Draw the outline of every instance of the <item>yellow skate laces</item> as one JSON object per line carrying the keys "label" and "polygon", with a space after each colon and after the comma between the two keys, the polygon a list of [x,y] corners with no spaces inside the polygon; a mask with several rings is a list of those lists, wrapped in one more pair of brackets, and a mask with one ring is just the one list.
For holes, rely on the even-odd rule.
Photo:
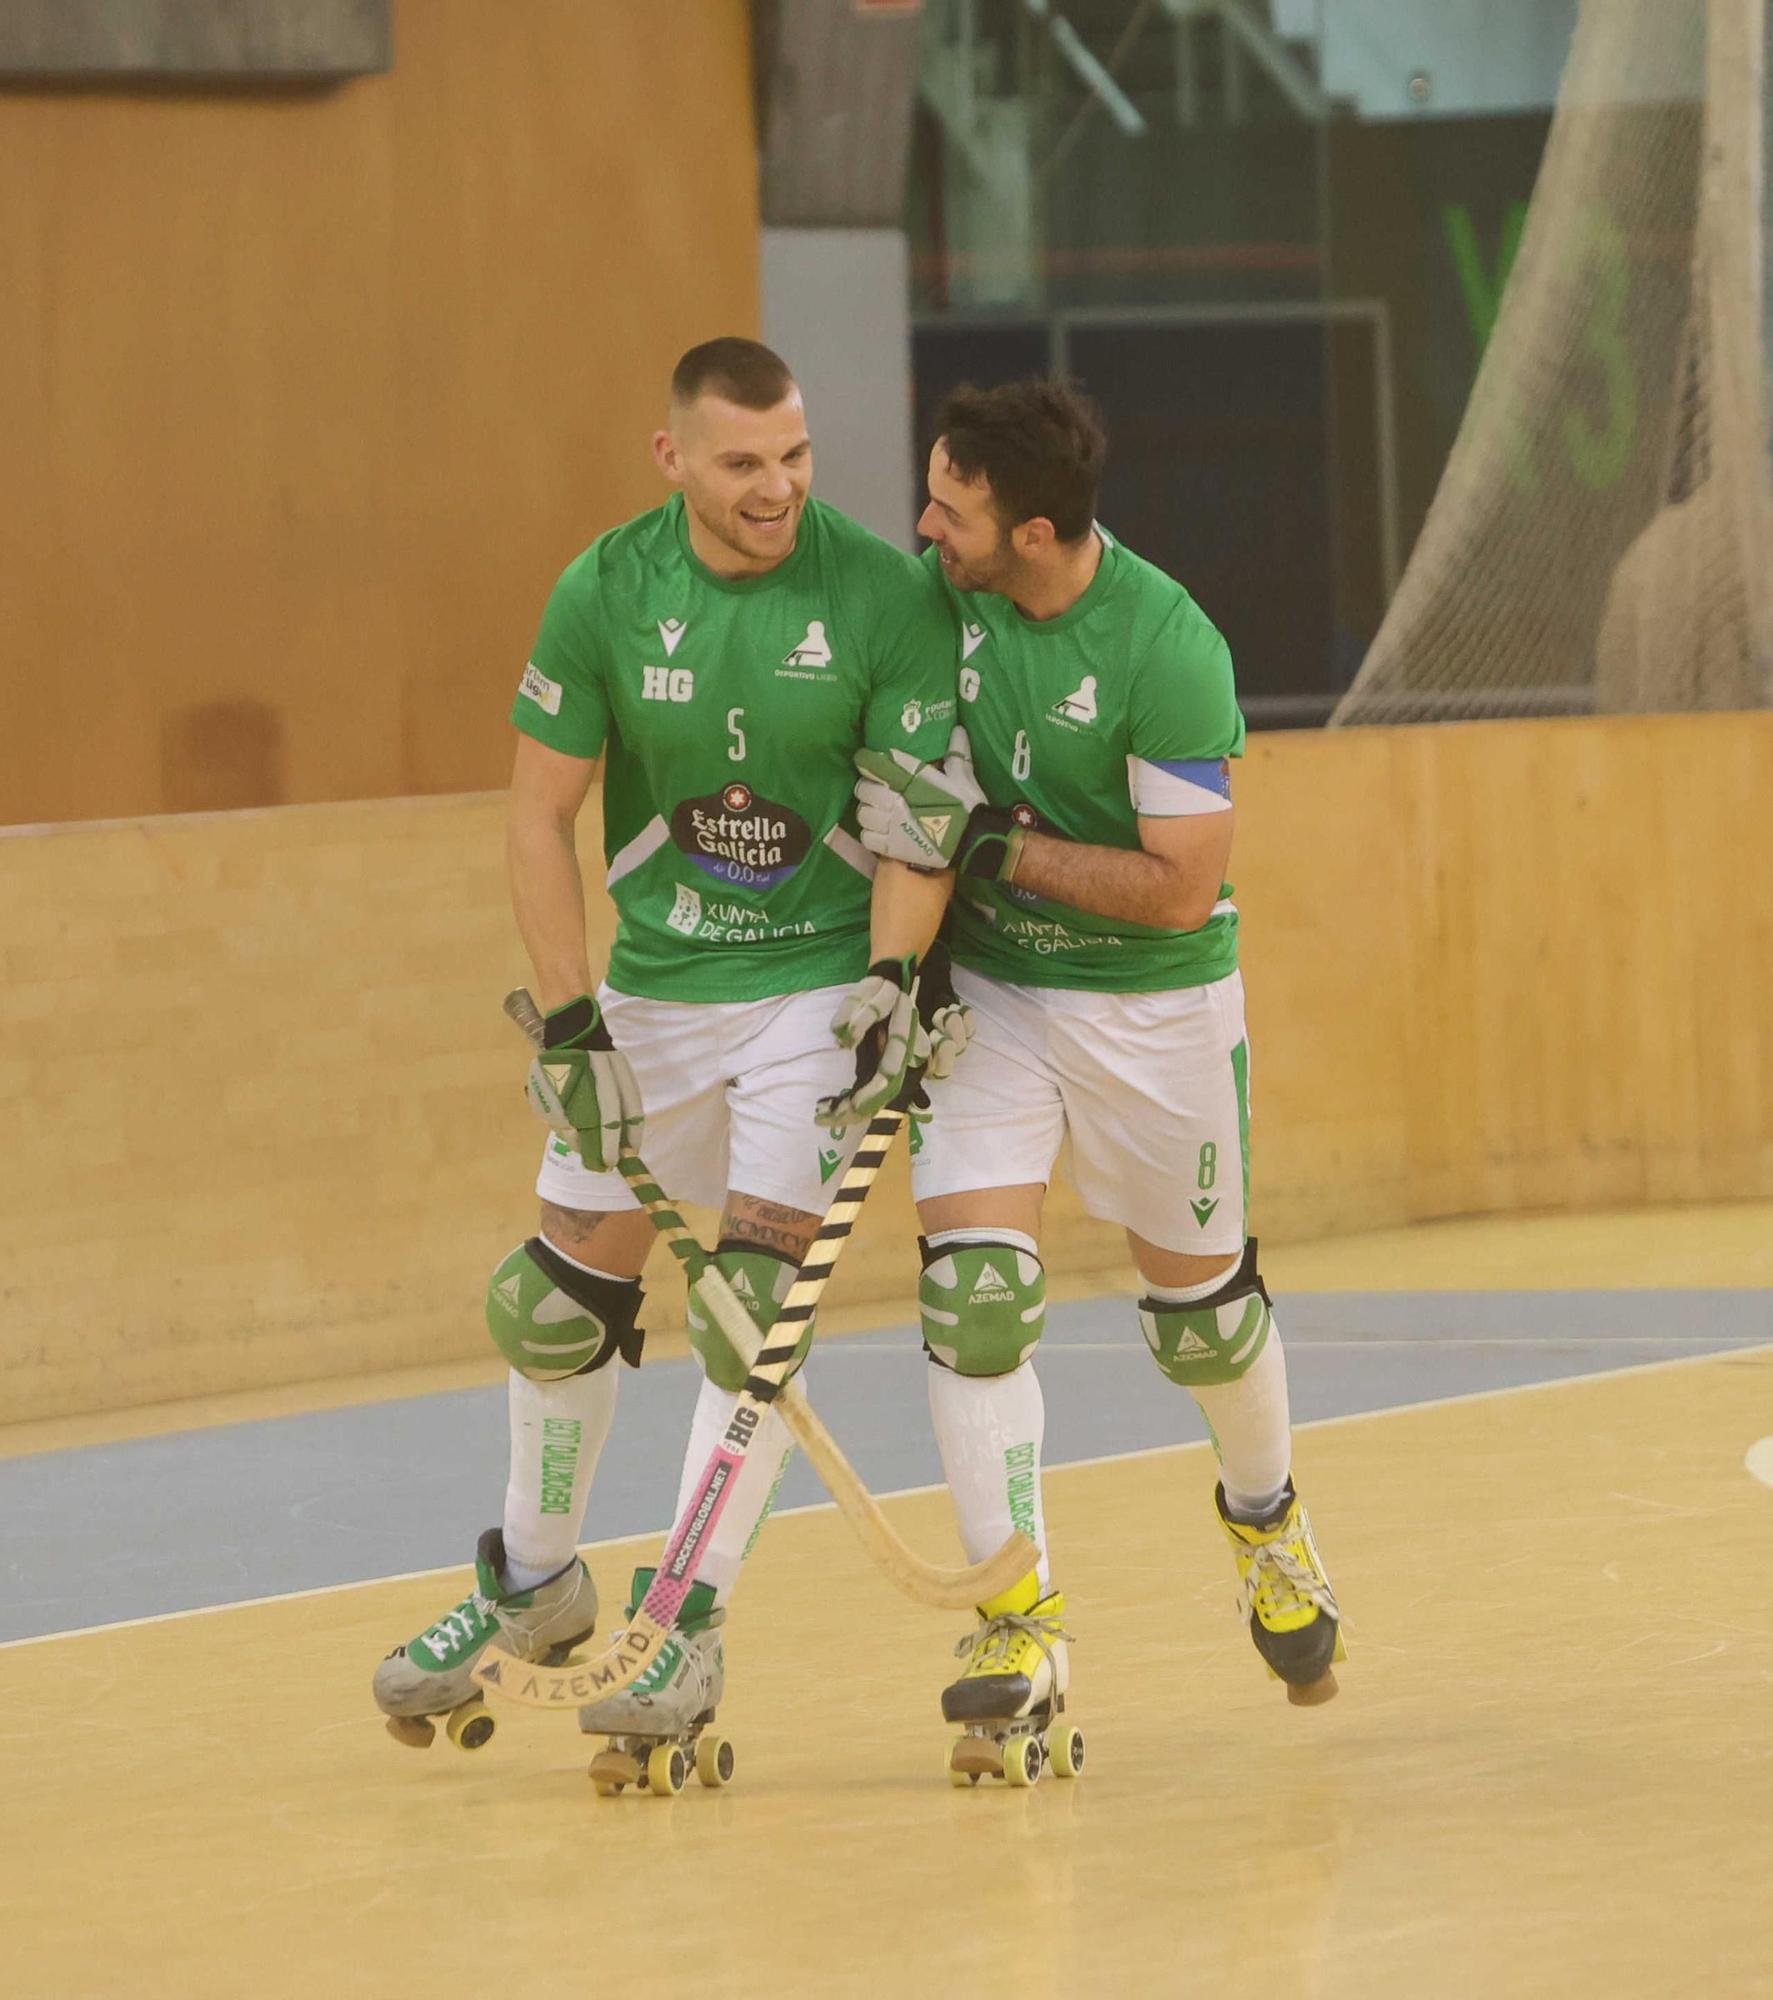
{"label": "yellow skate laces", "polygon": [[968,1673],[1011,1672],[1011,1653],[1019,1639],[1031,1640],[1050,1663],[1053,1645],[1060,1640],[1074,1644],[1074,1635],[1063,1629],[1057,1616],[1037,1616],[1006,1612],[993,1615],[982,1627],[959,1640],[953,1649],[956,1657],[970,1660]]}
{"label": "yellow skate laces", "polygon": [[1340,1622],[1338,1602],[1308,1543],[1303,1541],[1244,1544],[1238,1550],[1240,1582],[1237,1605],[1239,1618],[1247,1621],[1252,1609],[1265,1627],[1272,1631],[1285,1629],[1289,1623],[1303,1622],[1301,1615],[1311,1607]]}

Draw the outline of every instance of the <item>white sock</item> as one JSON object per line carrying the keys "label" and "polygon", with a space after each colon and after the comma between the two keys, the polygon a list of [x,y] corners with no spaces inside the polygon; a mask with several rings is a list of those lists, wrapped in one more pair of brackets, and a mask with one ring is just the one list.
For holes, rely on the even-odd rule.
{"label": "white sock", "polygon": [[593,1372],[554,1382],[536,1382],[513,1370],[509,1376],[510,1466],[504,1513],[507,1582],[516,1590],[529,1589],[567,1566],[576,1551],[594,1472],[612,1424],[618,1392],[618,1365],[613,1361]]}
{"label": "white sock", "polygon": [[[767,1409],[746,1452],[740,1476],[729,1493],[715,1532],[703,1546],[696,1568],[696,1581],[713,1585],[718,1605],[729,1601],[742,1566],[772,1507],[794,1448],[784,1420],[773,1405]],[[722,1389],[703,1377],[684,1458],[674,1518],[681,1518],[715,1449],[721,1442],[738,1402],[738,1393]]]}
{"label": "white sock", "polygon": [[[1219,1460],[1228,1511],[1235,1519],[1256,1521],[1271,1513],[1282,1497],[1290,1471],[1290,1410],[1284,1350],[1271,1312],[1268,1335],[1256,1361],[1242,1377],[1230,1383],[1196,1387],[1191,1391],[1209,1428]],[[1231,1274],[1223,1272],[1199,1287],[1167,1287],[1146,1283],[1148,1296],[1172,1304],[1197,1304],[1224,1286]]]}
{"label": "white sock", "polygon": [[[969,1562],[984,1560],[1019,1528],[1039,1549],[1038,1578],[1042,1596],[1051,1588],[1041,1483],[1041,1448],[1044,1436],[1044,1398],[1031,1360],[1004,1376],[966,1377],[932,1361],[928,1370],[930,1411],[962,1543]],[[1008,1232],[998,1232],[988,1240],[1006,1240]]]}

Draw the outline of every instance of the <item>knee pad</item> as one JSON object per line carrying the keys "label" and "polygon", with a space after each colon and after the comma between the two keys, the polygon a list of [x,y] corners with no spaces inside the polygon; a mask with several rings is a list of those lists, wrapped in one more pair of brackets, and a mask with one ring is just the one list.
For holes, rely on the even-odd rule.
{"label": "knee pad", "polygon": [[931,1246],[924,1241],[919,1300],[924,1344],[932,1360],[964,1376],[990,1377],[1011,1373],[1032,1355],[1044,1329],[1045,1273],[1040,1258],[1012,1244],[993,1242]]}
{"label": "knee pad", "polygon": [[619,1356],[638,1367],[645,1333],[635,1324],[643,1294],[637,1281],[620,1281],[588,1273],[566,1260],[537,1235],[509,1254],[492,1276],[486,1302],[487,1326],[494,1342],[514,1370],[537,1382],[558,1381],[599,1369]]}
{"label": "knee pad", "polygon": [[[771,1251],[729,1239],[722,1242],[711,1261],[721,1273],[762,1337],[774,1325],[798,1269],[796,1262]],[[750,1373],[694,1286],[690,1288],[687,1313],[687,1334],[709,1380],[718,1387],[735,1392],[742,1388]],[[801,1366],[811,1341],[812,1327],[810,1320],[802,1335],[790,1374]]]}
{"label": "knee pad", "polygon": [[1142,1332],[1161,1371],[1173,1382],[1188,1388],[1222,1385],[1238,1380],[1252,1367],[1262,1351],[1272,1325],[1271,1302],[1257,1268],[1255,1238],[1248,1240],[1241,1261],[1218,1290],[1200,1301],[1184,1304],[1143,1297],[1137,1307]]}

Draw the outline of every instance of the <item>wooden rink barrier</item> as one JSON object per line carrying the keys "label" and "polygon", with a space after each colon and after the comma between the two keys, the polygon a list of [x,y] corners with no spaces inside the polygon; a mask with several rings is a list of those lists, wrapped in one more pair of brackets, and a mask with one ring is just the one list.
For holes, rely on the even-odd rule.
{"label": "wooden rink barrier", "polygon": [[[465,791],[504,783],[509,754],[495,726],[556,575],[584,546],[661,496],[649,449],[675,357],[696,341],[758,328],[758,207],[749,10],[734,0],[652,0],[644,7],[569,0],[395,0],[393,69],[330,89],[236,83],[192,89],[8,85],[0,131],[0,374],[0,653],[10,668],[0,749],[0,824]],[[152,16],[164,7],[67,10]]]}
{"label": "wooden rink barrier", "polygon": [[[17,1421],[489,1355],[480,1310],[487,1272],[533,1225],[540,1129],[521,1103],[522,1050],[498,1003],[526,974],[504,891],[500,793],[16,830],[0,837],[0,1382],[0,1421]],[[1756,1198],[1773,1193],[1773,716],[1733,714],[1449,726],[1256,737],[1235,783],[1240,820],[1233,871],[1243,922],[1253,1048],[1253,1226],[1270,1239],[1314,1237],[1464,1213]],[[832,1291],[835,1306],[910,1292],[913,1220],[902,1159],[875,1195]],[[1061,1179],[1049,1203],[1047,1262],[1058,1273],[1119,1266],[1119,1232],[1083,1217]],[[682,1291],[659,1255],[647,1324],[681,1324]],[[593,897],[594,963],[609,935],[610,909]],[[599,852],[595,793],[581,828],[581,853]]]}

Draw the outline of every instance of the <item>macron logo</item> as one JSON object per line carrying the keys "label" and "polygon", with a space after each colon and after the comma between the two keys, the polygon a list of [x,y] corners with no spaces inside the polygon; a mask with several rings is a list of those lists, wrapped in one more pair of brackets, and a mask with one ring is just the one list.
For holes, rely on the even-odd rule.
{"label": "macron logo", "polygon": [[669,618],[658,622],[657,628],[668,658],[674,655],[686,629],[686,621],[676,618]]}
{"label": "macron logo", "polygon": [[962,661],[970,659],[973,654],[984,642],[987,635],[981,624],[968,622],[964,627],[962,641]]}

